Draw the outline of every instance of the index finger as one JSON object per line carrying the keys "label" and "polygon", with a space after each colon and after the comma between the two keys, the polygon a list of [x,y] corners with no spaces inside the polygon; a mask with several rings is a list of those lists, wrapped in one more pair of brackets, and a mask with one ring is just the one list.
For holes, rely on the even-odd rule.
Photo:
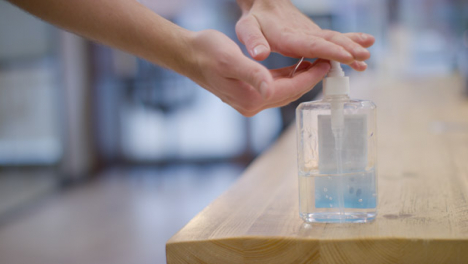
{"label": "index finger", "polygon": [[292,55],[297,57],[316,58],[320,58],[324,59],[337,61],[345,64],[349,64],[354,61],[354,57],[345,49],[341,46],[334,43],[326,40],[320,37],[315,36],[310,36],[304,37],[294,37],[290,39],[287,45],[288,50],[292,51]]}

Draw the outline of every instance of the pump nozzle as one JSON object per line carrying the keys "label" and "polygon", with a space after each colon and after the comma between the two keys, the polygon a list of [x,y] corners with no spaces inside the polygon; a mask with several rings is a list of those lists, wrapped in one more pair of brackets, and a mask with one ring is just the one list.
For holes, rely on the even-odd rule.
{"label": "pump nozzle", "polygon": [[335,61],[330,61],[331,65],[331,67],[328,73],[328,77],[345,77],[344,72],[341,67],[339,62]]}
{"label": "pump nozzle", "polygon": [[345,76],[344,72],[341,67],[339,62],[334,61],[330,61],[331,67],[328,73],[327,78],[324,79],[323,84],[324,96],[332,95],[349,95],[349,77]]}

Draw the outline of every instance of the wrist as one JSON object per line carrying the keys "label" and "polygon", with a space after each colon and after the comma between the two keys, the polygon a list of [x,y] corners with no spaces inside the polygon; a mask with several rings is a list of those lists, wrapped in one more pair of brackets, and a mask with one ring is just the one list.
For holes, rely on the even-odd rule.
{"label": "wrist", "polygon": [[179,73],[192,79],[198,74],[199,70],[199,55],[194,44],[197,37],[198,32],[191,31],[184,29],[180,37],[180,47],[176,50],[178,51],[176,56],[174,56],[173,61],[176,67],[172,69]]}
{"label": "wrist", "polygon": [[203,71],[208,65],[207,61],[209,60],[209,51],[206,51],[203,42],[208,41],[204,35],[205,30],[196,32],[187,30],[183,36],[181,41],[183,42],[182,52],[179,53],[179,57],[174,60],[178,61],[177,65],[178,64],[182,66],[179,70],[173,69],[182,75],[186,76],[195,82],[201,85],[206,82]]}
{"label": "wrist", "polygon": [[239,6],[243,13],[248,12],[253,8],[269,9],[273,9],[279,7],[283,4],[285,3],[292,4],[291,0],[273,0],[275,1],[269,0],[237,0],[238,6]]}
{"label": "wrist", "polygon": [[166,35],[164,39],[159,38],[159,36],[148,43],[147,49],[152,51],[149,56],[142,56],[149,60],[153,63],[172,70],[182,75],[192,78],[196,69],[196,52],[194,51],[193,42],[196,32],[191,31],[175,25],[170,25],[170,33]]}

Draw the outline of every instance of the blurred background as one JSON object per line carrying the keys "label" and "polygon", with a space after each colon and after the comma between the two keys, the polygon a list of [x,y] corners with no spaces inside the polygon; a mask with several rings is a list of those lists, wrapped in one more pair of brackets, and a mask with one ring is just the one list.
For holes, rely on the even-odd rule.
{"label": "blurred background", "polygon": [[[230,186],[254,158],[268,148],[294,119],[294,109],[300,101],[311,100],[320,96],[320,84],[298,101],[285,107],[266,110],[251,118],[245,118],[216,97],[184,77],[123,52],[86,40],[45,23],[4,1],[0,0],[0,263],[165,263],[164,243],[201,210]],[[468,0],[338,0],[334,1],[294,0],[295,5],[322,27],[343,32],[359,31],[373,34],[377,41],[372,48],[368,71],[359,74],[361,78],[400,79],[408,80],[438,76],[453,76],[464,81],[464,96],[468,96]],[[143,4],[175,23],[194,31],[211,28],[221,31],[237,42],[234,26],[241,13],[234,0],[141,0]],[[273,54],[263,62],[270,69],[296,64],[296,59]]]}

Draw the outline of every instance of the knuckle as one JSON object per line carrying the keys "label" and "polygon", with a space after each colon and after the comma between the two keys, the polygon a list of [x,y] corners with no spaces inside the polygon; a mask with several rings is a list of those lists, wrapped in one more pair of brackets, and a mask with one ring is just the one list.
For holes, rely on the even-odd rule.
{"label": "knuckle", "polygon": [[239,114],[240,113],[245,117],[252,117],[259,112],[257,111],[246,110],[242,109],[243,110],[239,110]]}
{"label": "knuckle", "polygon": [[316,40],[314,40],[310,42],[309,45],[309,50],[313,52],[315,52],[317,50],[318,46],[318,41]]}
{"label": "knuckle", "polygon": [[240,17],[236,24],[236,30],[239,26],[240,27],[244,26],[244,24],[248,23],[248,19],[249,19],[248,15],[244,15]]}
{"label": "knuckle", "polygon": [[256,68],[251,70],[247,73],[248,82],[252,85],[255,90],[259,91],[261,84],[264,78],[262,69]]}
{"label": "knuckle", "polygon": [[238,21],[235,26],[235,29],[237,33],[243,33],[244,26],[245,27],[246,27],[248,23],[247,17],[246,16],[242,16]]}
{"label": "knuckle", "polygon": [[243,28],[243,24],[236,23],[236,32],[238,37],[245,45],[252,46],[256,46],[260,44],[262,44],[266,46],[268,46],[268,44],[265,39],[260,29],[256,27],[252,27],[252,26]]}
{"label": "knuckle", "polygon": [[331,38],[335,37],[338,33],[338,32],[330,30],[324,29],[326,30],[322,30],[321,33],[321,35],[325,38]]}
{"label": "knuckle", "polygon": [[275,93],[270,89],[265,89],[267,90],[263,91],[263,97],[265,101],[269,101],[274,95],[273,93]]}
{"label": "knuckle", "polygon": [[250,76],[253,81],[256,81],[261,80],[262,74],[262,70],[258,68],[257,68],[250,70]]}
{"label": "knuckle", "polygon": [[235,28],[236,33],[239,40],[244,43],[244,36],[245,20],[246,19],[242,18],[236,23]]}
{"label": "knuckle", "polygon": [[245,101],[243,101],[239,107],[238,111],[243,115],[247,117],[249,117],[253,116],[260,111],[261,107],[260,109],[257,104],[253,101],[247,100]]}
{"label": "knuckle", "polygon": [[256,110],[255,108],[256,108],[251,102],[247,101],[248,102],[243,103],[243,105],[241,106],[244,111],[248,112],[252,112]]}
{"label": "knuckle", "polygon": [[218,54],[217,53],[216,68],[217,68],[221,71],[228,70],[228,69],[231,64],[232,59],[230,54],[227,52],[223,51]]}

